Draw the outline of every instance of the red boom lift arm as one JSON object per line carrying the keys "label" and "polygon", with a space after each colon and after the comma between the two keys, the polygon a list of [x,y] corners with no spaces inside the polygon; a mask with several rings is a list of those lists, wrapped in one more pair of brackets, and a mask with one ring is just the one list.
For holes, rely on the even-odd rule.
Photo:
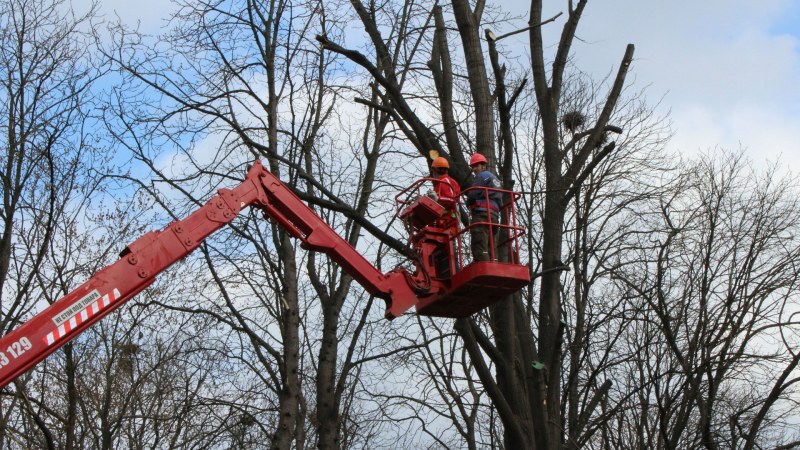
{"label": "red boom lift arm", "polygon": [[126,247],[116,262],[100,270],[90,279],[0,340],[0,389],[154,282],[157,275],[193,251],[210,235],[230,222],[246,207],[251,205],[264,211],[265,215],[274,220],[293,236],[301,240],[303,248],[327,254],[371,294],[385,300],[387,305],[385,316],[391,320],[414,306],[418,301],[411,275],[401,267],[385,274],[379,271],[345,240],[334,231],[275,176],[264,168],[259,160],[247,173],[245,181],[233,189],[222,189],[203,206],[183,220],[171,223],[163,230],[149,232]]}

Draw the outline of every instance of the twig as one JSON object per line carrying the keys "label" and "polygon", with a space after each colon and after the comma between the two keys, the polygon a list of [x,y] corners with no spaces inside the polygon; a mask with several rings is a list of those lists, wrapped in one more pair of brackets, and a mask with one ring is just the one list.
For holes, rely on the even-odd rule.
{"label": "twig", "polygon": [[495,36],[494,33],[489,30],[486,34],[488,39],[496,42],[504,38],[524,32],[534,28],[542,26],[550,22],[554,21],[563,14],[560,12],[551,18],[544,21],[538,24],[529,26],[525,28],[513,31],[499,36]]}

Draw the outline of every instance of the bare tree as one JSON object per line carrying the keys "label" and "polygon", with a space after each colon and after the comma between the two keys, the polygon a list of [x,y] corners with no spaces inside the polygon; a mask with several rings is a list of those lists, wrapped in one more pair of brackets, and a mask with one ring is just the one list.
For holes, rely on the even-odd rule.
{"label": "bare tree", "polygon": [[[133,157],[146,168],[152,181],[140,185],[164,206],[169,215],[179,216],[187,201],[195,205],[209,193],[207,186],[233,182],[253,156],[267,158],[271,172],[280,175],[303,199],[326,208],[317,212],[355,247],[365,227],[382,236],[392,246],[403,250],[403,244],[364,219],[370,210],[394,208],[385,202],[378,208],[373,200],[379,159],[383,156],[389,114],[377,109],[353,125],[342,112],[334,114],[343,93],[350,91],[380,103],[376,90],[332,87],[328,77],[337,76],[335,62],[305,37],[312,28],[333,36],[340,27],[335,16],[316,3],[291,5],[287,2],[188,2],[174,19],[178,27],[169,37],[170,49],[156,52],[145,38],[122,28],[116,29],[118,42],[105,54],[127,74],[129,86],[117,92],[115,114],[108,123]],[[356,308],[347,303],[358,297],[351,288],[352,278],[325,258],[296,252],[296,244],[279,225],[266,224],[256,211],[238,222],[231,233],[211,240],[201,251],[205,267],[195,267],[192,278],[215,286],[212,294],[180,305],[157,298],[151,303],[185,313],[204,314],[235,333],[228,352],[249,372],[253,384],[238,406],[245,409],[258,405],[262,414],[251,413],[253,420],[270,431],[273,448],[316,446],[333,449],[361,438],[346,426],[354,421],[347,416],[360,353],[364,351],[358,342],[365,327],[369,327],[367,302]],[[161,151],[150,146],[161,138],[175,140],[177,135],[186,137],[190,144],[177,147],[174,161],[184,166],[164,167]],[[138,102],[126,95],[140,89],[154,96]],[[180,201],[161,200],[171,192],[179,193]],[[211,144],[217,149],[205,154],[197,150]],[[196,59],[198,53],[215,57]],[[187,63],[174,67],[177,58]],[[343,132],[353,126],[354,134]]]}
{"label": "bare tree", "polygon": [[[0,3],[0,81],[2,96],[0,103],[2,146],[0,153],[2,192],[0,244],[0,329],[4,334],[17,326],[39,308],[43,300],[51,302],[67,289],[73,277],[88,261],[74,255],[75,247],[87,241],[75,236],[82,225],[81,219],[98,186],[105,158],[99,151],[97,137],[91,133],[91,114],[96,104],[91,87],[102,72],[92,57],[90,20],[94,17],[95,7],[78,15],[63,1],[12,0]],[[75,446],[74,423],[78,420],[76,387],[71,376],[75,363],[71,347],[67,346],[62,354],[66,361],[68,388],[60,399],[66,402],[60,424],[48,420],[49,412],[43,402],[54,399],[39,397],[27,377],[3,392],[0,426],[9,432],[0,434],[0,446],[13,445],[21,439],[28,445],[52,448],[60,441],[69,449]]]}
{"label": "bare tree", "polygon": [[620,289],[628,292],[640,302],[635,336],[628,337],[647,344],[636,348],[639,355],[630,370],[643,376],[642,393],[629,401],[637,406],[620,415],[625,421],[637,423],[637,445],[664,447],[747,448],[797,445],[797,436],[787,424],[798,400],[795,384],[798,380],[797,321],[792,312],[792,298],[796,295],[800,249],[795,239],[798,216],[795,180],[779,177],[774,167],[762,173],[752,168],[740,153],[710,153],[687,167],[648,213],[650,229],[642,235],[648,242],[635,241],[612,268]]}
{"label": "bare tree", "polygon": [[[53,382],[38,373],[4,393],[4,444],[56,448],[185,447],[360,448],[366,447],[569,448],[753,448],[769,442],[794,445],[787,423],[797,399],[796,317],[792,315],[797,273],[795,184],[745,174],[737,157],[680,167],[661,151],[669,126],[625,81],[634,52],[629,45],[616,72],[599,80],[570,65],[571,48],[588,1],[566,2],[563,15],[542,18],[542,1],[532,1],[528,27],[531,66],[516,66],[502,39],[486,27],[508,27],[516,23],[485,2],[317,2],[184,0],[164,36],[145,36],[121,26],[112,28],[114,43],[103,42],[104,57],[119,71],[103,111],[106,129],[129,161],[112,176],[135,199],[117,212],[128,216],[125,239],[185,215],[219,188],[235,184],[252,158],[266,158],[270,168],[343,237],[383,267],[406,263],[401,229],[393,219],[393,195],[404,183],[425,173],[430,149],[449,157],[457,180],[469,183],[466,161],[473,152],[485,153],[506,188],[525,190],[520,209],[529,231],[523,250],[534,283],[468,319],[454,321],[406,316],[386,324],[372,300],[324,256],[300,251],[285,231],[252,212],[241,216],[139,297],[126,312],[113,315],[40,368]],[[56,146],[47,151],[37,136],[10,152],[3,180],[10,230],[0,236],[9,256],[3,270],[2,325],[8,329],[30,312],[38,292],[54,297],[93,269],[74,252],[104,260],[116,234],[72,234],[81,206],[67,180],[88,180],[77,156],[74,171],[54,177]],[[356,50],[345,46],[353,29],[363,29],[367,42]],[[561,27],[559,42],[544,43],[542,27]],[[64,73],[78,74],[76,87],[91,81],[79,64]],[[9,113],[10,123],[29,124],[31,120]],[[76,128],[66,128],[58,136],[82,137]],[[93,382],[93,395],[79,396]]]}
{"label": "bare tree", "polygon": [[[459,321],[456,328],[463,338],[478,373],[504,424],[505,445],[510,448],[558,448],[563,442],[561,374],[564,325],[562,290],[560,272],[563,267],[563,236],[566,214],[582,183],[615,147],[614,141],[604,145],[600,152],[593,151],[607,132],[620,132],[620,127],[610,125],[633,55],[633,46],[628,47],[594,122],[563,147],[560,138],[561,109],[567,64],[576,30],[587,2],[570,3],[556,55],[548,70],[545,65],[541,27],[546,21],[541,14],[541,2],[533,1],[531,5],[530,28],[530,47],[532,58],[532,75],[541,128],[544,160],[545,198],[542,234],[540,294],[536,328],[531,326],[519,296],[499,303],[492,310],[490,321],[494,342],[472,321]],[[480,30],[485,4],[481,0],[474,5],[454,0],[451,4],[453,18],[457,24],[469,88],[468,110],[475,112],[470,119],[475,131],[470,147],[486,155],[509,186],[515,138],[511,133],[509,112],[520,92],[520,86],[506,97],[505,86],[505,71],[499,63],[490,33],[489,45],[495,74],[495,91],[490,87],[481,41]],[[348,57],[368,70],[392,100],[397,118],[409,125],[402,128],[422,155],[430,148],[439,149],[442,145],[430,142],[430,133],[420,117],[414,114],[396,81],[393,68],[385,64],[379,67],[373,66],[358,53],[338,46],[323,38],[324,47]],[[452,100],[452,57],[440,9],[431,9],[437,25],[431,63],[440,99]],[[354,0],[352,4],[366,30],[375,52],[382,61],[389,61],[375,17],[361,2]],[[497,94],[501,136],[505,157],[500,162],[496,157],[494,98],[493,93]],[[447,133],[447,148],[454,161],[463,162],[463,146]],[[453,125],[453,105],[444,104],[441,123]],[[464,181],[466,166],[455,172]],[[485,355],[491,356],[491,363],[484,362]]]}

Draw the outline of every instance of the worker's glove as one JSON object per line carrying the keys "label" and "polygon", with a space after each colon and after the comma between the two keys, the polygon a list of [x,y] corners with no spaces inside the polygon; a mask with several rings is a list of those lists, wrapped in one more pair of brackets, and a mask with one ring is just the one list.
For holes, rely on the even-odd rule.
{"label": "worker's glove", "polygon": [[431,190],[429,191],[428,191],[426,195],[430,198],[434,200],[434,201],[438,201],[439,197],[437,193],[435,191]]}

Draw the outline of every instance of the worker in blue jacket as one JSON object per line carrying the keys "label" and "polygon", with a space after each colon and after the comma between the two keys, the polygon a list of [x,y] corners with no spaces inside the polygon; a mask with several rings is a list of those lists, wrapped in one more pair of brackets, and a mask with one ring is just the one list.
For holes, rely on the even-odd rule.
{"label": "worker in blue jacket", "polygon": [[499,228],[488,223],[499,224],[500,210],[502,202],[502,192],[483,188],[501,189],[500,180],[488,170],[488,162],[484,155],[477,153],[471,157],[469,164],[474,175],[474,179],[471,188],[466,195],[466,202],[471,214],[471,224],[480,224],[471,226],[471,248],[474,261],[487,261],[498,256],[490,254],[490,234],[494,248],[497,244]]}

